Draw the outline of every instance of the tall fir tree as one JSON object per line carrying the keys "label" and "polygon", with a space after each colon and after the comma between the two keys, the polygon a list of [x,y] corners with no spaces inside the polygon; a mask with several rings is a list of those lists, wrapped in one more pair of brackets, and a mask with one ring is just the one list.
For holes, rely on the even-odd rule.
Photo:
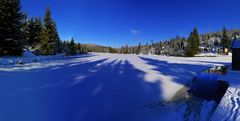
{"label": "tall fir tree", "polygon": [[191,38],[193,42],[191,43],[194,45],[192,45],[194,49],[196,55],[197,51],[199,51],[200,39],[197,28],[195,27],[193,30]]}
{"label": "tall fir tree", "polygon": [[53,20],[52,21],[50,7],[47,7],[44,19],[44,25],[41,33],[40,50],[40,54],[45,55],[54,55],[56,54],[58,49],[57,48],[56,34],[55,34],[56,32]]}
{"label": "tall fir tree", "polygon": [[35,49],[37,46],[38,45],[40,44],[40,39],[42,28],[42,23],[40,17],[34,17],[36,18],[32,18],[25,20],[23,28],[26,42],[25,46],[26,45],[28,49]]}
{"label": "tall fir tree", "polygon": [[28,30],[27,32],[28,26],[28,21],[27,14],[25,11],[23,14],[23,19],[22,28],[21,28],[23,32],[24,46],[27,45],[27,36]]}
{"label": "tall fir tree", "polygon": [[63,51],[60,38],[57,30],[57,26],[55,21],[53,21],[53,32],[54,38],[53,38],[55,42],[55,49],[57,50],[54,50],[58,53],[61,53]]}
{"label": "tall fir tree", "polygon": [[42,22],[40,17],[35,17],[34,20],[34,32],[35,36],[34,41],[32,46],[34,47],[32,48],[36,48],[36,46],[40,45],[41,37],[42,27],[43,29],[42,24]]}
{"label": "tall fir tree", "polygon": [[185,56],[189,57],[193,57],[199,50],[200,40],[199,35],[197,29],[198,28],[194,28],[192,32],[190,34],[188,39],[188,43],[186,48],[185,49]]}
{"label": "tall fir tree", "polygon": [[139,43],[137,49],[136,54],[140,54],[141,50],[141,43]]}
{"label": "tall fir tree", "polygon": [[224,27],[222,31],[222,35],[221,42],[223,49],[223,53],[225,49],[229,49],[230,47],[230,41],[228,37],[226,28]]}
{"label": "tall fir tree", "polygon": [[[193,42],[191,38],[189,37],[187,41],[187,45],[184,51],[185,51],[184,54],[186,57],[193,57],[195,54],[195,50],[193,48],[193,43],[191,42]],[[192,32],[190,35],[191,37]]]}
{"label": "tall fir tree", "polygon": [[82,54],[83,53],[82,50],[82,46],[79,42],[77,45],[76,43],[76,50],[77,54]]}
{"label": "tall fir tree", "polygon": [[27,23],[26,33],[25,34],[26,38],[25,38],[27,42],[28,47],[29,46],[32,46],[34,42],[35,37],[34,30],[34,19],[32,18],[28,20]]}
{"label": "tall fir tree", "polygon": [[75,46],[76,45],[74,41],[74,38],[73,38],[69,41],[71,42],[67,42],[67,47],[65,53],[65,55],[68,55],[66,56],[71,55],[76,55],[77,53]]}
{"label": "tall fir tree", "polygon": [[0,0],[0,34],[0,56],[9,55],[15,55],[19,56],[22,55],[24,43],[24,38],[23,31],[21,30],[23,22],[23,14],[21,10],[21,7],[20,0]]}

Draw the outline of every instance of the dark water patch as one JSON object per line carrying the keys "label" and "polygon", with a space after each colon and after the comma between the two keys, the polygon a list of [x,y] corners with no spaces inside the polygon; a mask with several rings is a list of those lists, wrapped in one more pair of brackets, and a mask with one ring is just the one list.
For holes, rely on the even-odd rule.
{"label": "dark water patch", "polygon": [[217,66],[212,68],[211,68],[197,75],[193,80],[189,90],[188,91],[189,94],[195,97],[198,97],[208,101],[209,101],[215,100],[218,104],[225,93],[228,87],[228,86],[227,82],[221,81],[218,80],[219,76],[224,75],[227,73],[227,67],[223,66]]}

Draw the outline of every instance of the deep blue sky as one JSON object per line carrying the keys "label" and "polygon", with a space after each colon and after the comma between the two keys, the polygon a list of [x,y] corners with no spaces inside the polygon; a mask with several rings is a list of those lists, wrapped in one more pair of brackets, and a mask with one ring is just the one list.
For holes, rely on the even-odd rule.
{"label": "deep blue sky", "polygon": [[152,40],[156,41],[168,39],[177,35],[187,36],[194,26],[198,27],[200,33],[219,30],[224,26],[228,28],[235,28],[240,26],[240,0],[22,0],[23,10],[27,12],[30,17],[39,16],[44,17],[45,9],[48,5],[51,7],[53,18],[57,21],[58,29],[61,39],[65,40],[74,37],[76,41],[83,43],[93,43],[103,45],[109,45],[115,47],[127,44],[131,45],[136,44],[139,42],[144,43],[149,42]]}

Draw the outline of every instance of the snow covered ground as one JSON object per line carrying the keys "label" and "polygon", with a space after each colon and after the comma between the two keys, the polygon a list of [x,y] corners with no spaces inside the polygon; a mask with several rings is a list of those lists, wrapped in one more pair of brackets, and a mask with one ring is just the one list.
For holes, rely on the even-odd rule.
{"label": "snow covered ground", "polygon": [[[0,120],[7,121],[98,121],[159,121],[163,120],[167,121],[176,120],[195,120],[197,117],[190,113],[192,109],[187,107],[180,99],[173,103],[172,100],[179,96],[178,94],[184,87],[184,85],[189,84],[196,74],[212,66],[217,65],[229,64],[232,59],[228,56],[206,57],[185,58],[181,57],[150,56],[144,55],[139,56],[135,55],[107,54],[91,53],[91,54],[72,57],[68,57],[58,56],[45,58],[46,62],[38,61],[30,61],[25,64],[0,64]],[[203,108],[198,111],[201,120],[208,120],[208,113],[212,109]],[[200,104],[204,107],[209,107],[209,105],[215,105],[211,102],[205,102]],[[4,62],[9,62],[9,58],[0,58],[0,62],[4,60]],[[31,60],[38,57],[31,56],[26,58]]]}
{"label": "snow covered ground", "polygon": [[0,58],[0,65],[5,65],[3,66],[10,65],[20,64],[33,63],[48,63],[48,61],[52,60],[63,59],[64,59],[64,58],[63,54],[56,55],[52,56],[37,56],[32,53],[33,52],[28,51],[24,51],[23,56],[21,57],[4,57]]}
{"label": "snow covered ground", "polygon": [[212,121],[239,121],[240,119],[240,72],[238,71],[232,71],[230,67],[227,74],[228,75],[222,76],[217,80],[227,81],[229,85],[229,87],[227,90],[220,103],[213,115],[212,117]]}

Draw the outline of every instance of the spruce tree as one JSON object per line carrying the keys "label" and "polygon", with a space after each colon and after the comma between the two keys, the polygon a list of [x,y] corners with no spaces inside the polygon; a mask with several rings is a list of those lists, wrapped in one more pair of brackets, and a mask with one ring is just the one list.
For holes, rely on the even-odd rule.
{"label": "spruce tree", "polygon": [[82,54],[83,52],[82,51],[82,47],[80,43],[79,43],[77,44],[76,45],[76,50],[77,54]]}
{"label": "spruce tree", "polygon": [[57,30],[57,26],[55,20],[53,23],[53,31],[54,39],[53,37],[55,44],[55,49],[57,50],[55,50],[57,53],[61,53],[63,49],[62,49],[61,45],[61,41]]}
{"label": "spruce tree", "polygon": [[187,47],[185,49],[185,56],[189,57],[193,57],[196,52],[196,43],[193,38],[193,32],[191,32],[188,39],[187,43]]}
{"label": "spruce tree", "polygon": [[191,38],[193,42],[192,44],[194,45],[192,45],[193,47],[196,55],[197,51],[199,51],[200,40],[197,28],[195,27],[193,30]]}
{"label": "spruce tree", "polygon": [[40,38],[42,29],[42,25],[40,17],[35,17],[37,18],[31,18],[27,20],[24,20],[27,22],[24,22],[24,27],[23,27],[26,43],[27,47],[33,49],[35,49],[38,44],[39,46],[40,42]]}
{"label": "spruce tree", "polygon": [[41,38],[42,26],[42,22],[40,18],[41,17],[37,17],[35,18],[34,19],[34,32],[35,36],[34,40],[33,45],[34,48],[40,44]]}
{"label": "spruce tree", "polygon": [[28,29],[27,31],[28,27],[28,21],[27,14],[26,11],[23,15],[23,19],[22,28],[21,28],[23,32],[23,37],[25,44],[24,42],[24,46],[27,45],[27,37]]}
{"label": "spruce tree", "polygon": [[74,38],[72,38],[69,45],[70,53],[70,55],[76,55],[76,51],[75,46]]}
{"label": "spruce tree", "polygon": [[9,55],[15,55],[19,56],[22,55],[23,49],[24,40],[23,31],[21,30],[23,22],[23,14],[21,10],[21,7],[20,0],[0,0],[0,34],[0,56]]}
{"label": "spruce tree", "polygon": [[223,49],[223,53],[226,47],[227,50],[228,49],[230,48],[230,41],[228,37],[226,28],[224,27],[222,31],[222,35],[221,42]]}
{"label": "spruce tree", "polygon": [[69,41],[71,42],[65,42],[66,44],[65,43],[66,49],[65,47],[65,52],[64,52],[66,56],[71,55],[76,55],[77,53],[76,46],[75,48],[76,45],[74,41],[74,38],[73,38]]}
{"label": "spruce tree", "polygon": [[40,54],[45,55],[55,55],[57,52],[56,44],[57,44],[55,35],[56,37],[55,33],[53,20],[52,21],[50,7],[47,7],[44,19],[44,24],[41,34],[41,40],[40,44],[41,42],[40,49]]}
{"label": "spruce tree", "polygon": [[186,48],[185,49],[185,56],[192,57],[196,54],[197,54],[197,53],[199,50],[200,40],[199,35],[197,29],[198,28],[194,28],[192,32],[190,34],[188,39],[188,43]]}
{"label": "spruce tree", "polygon": [[28,20],[27,25],[26,34],[25,32],[27,44],[29,47],[33,45],[35,37],[35,36],[34,32],[35,34],[34,27],[34,19],[32,18]]}
{"label": "spruce tree", "polygon": [[184,51],[185,51],[184,54],[186,57],[193,57],[195,53],[195,50],[193,48],[193,43],[191,42],[193,42],[191,38],[190,38],[192,33],[191,33],[189,38],[188,39],[187,46]]}
{"label": "spruce tree", "polygon": [[140,54],[141,48],[141,43],[138,44],[138,45],[136,54]]}

